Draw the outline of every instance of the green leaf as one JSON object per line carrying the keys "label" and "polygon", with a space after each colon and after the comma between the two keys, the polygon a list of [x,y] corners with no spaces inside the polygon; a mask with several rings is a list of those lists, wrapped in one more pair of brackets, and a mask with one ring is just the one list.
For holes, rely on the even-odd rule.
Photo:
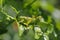
{"label": "green leaf", "polygon": [[0,11],[1,11],[5,0],[0,0]]}
{"label": "green leaf", "polygon": [[38,0],[36,1],[31,5],[34,10],[35,8],[35,10],[40,7],[40,1]]}
{"label": "green leaf", "polygon": [[4,12],[8,15],[14,18],[16,18],[16,17],[18,13],[18,12],[14,7],[9,5],[5,5],[3,9]]}
{"label": "green leaf", "polygon": [[0,21],[5,20],[7,17],[8,16],[4,15],[1,11],[0,14]]}
{"label": "green leaf", "polygon": [[35,0],[25,0],[24,2],[24,6],[23,7],[25,8],[33,2]]}

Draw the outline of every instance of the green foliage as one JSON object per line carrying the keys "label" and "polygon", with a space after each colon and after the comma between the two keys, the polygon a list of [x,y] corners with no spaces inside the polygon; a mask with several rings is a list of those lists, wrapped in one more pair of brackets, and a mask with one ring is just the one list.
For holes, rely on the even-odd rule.
{"label": "green foliage", "polygon": [[[58,32],[57,34],[55,29],[56,27],[52,19],[52,18],[51,14],[54,9],[53,5],[48,3],[47,1],[44,5],[43,1],[39,0],[0,0],[0,35],[7,32],[6,30],[10,30],[6,28],[11,26],[9,25],[13,25],[13,26],[18,33],[20,38],[20,40],[59,40],[57,35],[59,35]],[[2,7],[1,8],[1,6],[2,6]],[[16,27],[17,27],[17,28],[16,29]],[[57,30],[58,30],[58,29],[57,28]],[[13,36],[13,33],[12,34]],[[53,36],[52,37],[52,35],[53,35]]]}

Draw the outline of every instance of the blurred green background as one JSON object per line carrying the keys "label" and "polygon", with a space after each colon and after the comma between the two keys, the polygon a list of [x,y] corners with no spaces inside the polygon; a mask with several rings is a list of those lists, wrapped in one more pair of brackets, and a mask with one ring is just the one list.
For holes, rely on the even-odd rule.
{"label": "blurred green background", "polygon": [[60,40],[60,0],[0,0],[0,40]]}

